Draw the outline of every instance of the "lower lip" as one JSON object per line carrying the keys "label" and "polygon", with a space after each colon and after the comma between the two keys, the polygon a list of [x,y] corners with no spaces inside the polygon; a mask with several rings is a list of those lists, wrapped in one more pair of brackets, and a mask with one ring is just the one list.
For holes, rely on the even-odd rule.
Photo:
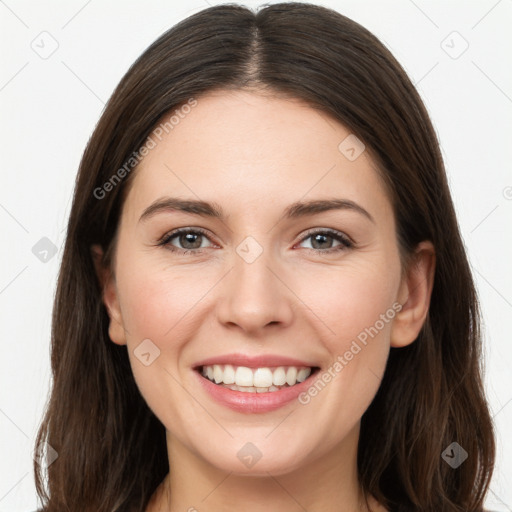
{"label": "lower lip", "polygon": [[194,371],[203,387],[215,400],[233,410],[245,413],[260,413],[269,412],[280,408],[297,399],[300,394],[310,387],[319,370],[317,369],[304,381],[293,386],[283,388],[277,391],[260,393],[235,391],[214,383],[201,375],[199,371],[195,370]]}

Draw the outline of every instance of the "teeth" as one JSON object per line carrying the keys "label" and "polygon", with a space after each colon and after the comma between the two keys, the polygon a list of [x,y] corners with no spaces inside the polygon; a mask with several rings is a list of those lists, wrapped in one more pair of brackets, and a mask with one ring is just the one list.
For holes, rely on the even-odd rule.
{"label": "teeth", "polygon": [[[251,369],[246,367],[237,367],[235,374],[235,382],[237,386],[245,386],[249,387],[254,385],[253,378],[253,373]],[[213,367],[217,366],[220,368],[217,364]]]}
{"label": "teeth", "polygon": [[286,375],[286,380],[287,384],[291,386],[292,385],[296,382],[297,374],[297,369],[294,367],[289,367],[287,372]]}
{"label": "teeth", "polygon": [[215,365],[213,368],[213,376],[215,383],[219,383],[222,382],[223,378],[223,372],[219,365]]}
{"label": "teeth", "polygon": [[235,382],[235,371],[232,365],[225,365],[223,375],[223,379],[224,384],[234,384]]}
{"label": "teeth", "polygon": [[253,369],[241,366],[235,367],[231,365],[202,366],[202,375],[215,383],[234,390],[248,392],[259,392],[276,391],[284,387],[292,386],[305,380],[311,373],[312,368],[306,367],[302,367],[298,368],[293,366],[270,368],[266,367]]}
{"label": "teeth", "polygon": [[310,375],[311,371],[310,369],[303,368],[299,370],[297,376],[297,380],[298,382],[302,382]]}
{"label": "teeth", "polygon": [[278,367],[273,373],[273,384],[277,386],[281,386],[285,384],[286,382],[286,376],[287,372],[285,368],[281,367]]}
{"label": "teeth", "polygon": [[253,385],[257,387],[266,388],[270,387],[273,383],[273,376],[271,370],[268,368],[259,368],[254,371],[253,381]]}
{"label": "teeth", "polygon": [[259,387],[249,386],[251,387],[244,386],[230,385],[220,384],[221,386],[226,387],[232,390],[236,391],[257,393],[272,392],[277,391],[282,388],[280,387],[273,386],[267,387]]}

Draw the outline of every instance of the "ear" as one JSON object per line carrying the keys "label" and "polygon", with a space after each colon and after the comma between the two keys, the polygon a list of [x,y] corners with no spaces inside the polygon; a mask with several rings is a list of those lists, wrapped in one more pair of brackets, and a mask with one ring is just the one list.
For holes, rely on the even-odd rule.
{"label": "ear", "polygon": [[109,336],[112,341],[119,345],[126,345],[126,336],[118,296],[117,288],[114,275],[111,269],[104,264],[104,252],[100,245],[94,243],[90,249],[96,272],[102,291],[102,300],[106,308],[110,320],[109,327]]}
{"label": "ear", "polygon": [[401,283],[398,295],[398,301],[403,306],[394,319],[391,331],[391,347],[404,347],[415,341],[425,321],[429,308],[435,273],[435,250],[433,244],[429,241],[422,241],[417,247],[412,256]]}

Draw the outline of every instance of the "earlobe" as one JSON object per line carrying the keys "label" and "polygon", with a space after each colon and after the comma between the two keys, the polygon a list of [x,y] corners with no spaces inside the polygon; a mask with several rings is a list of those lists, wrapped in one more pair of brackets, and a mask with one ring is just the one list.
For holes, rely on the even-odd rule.
{"label": "earlobe", "polygon": [[109,336],[112,341],[119,345],[126,345],[126,340],[125,331],[119,302],[117,289],[114,275],[111,269],[103,264],[103,250],[99,244],[93,244],[90,249],[95,268],[96,273],[102,292],[102,299],[108,314],[110,320],[109,325]]}
{"label": "earlobe", "polygon": [[425,321],[429,310],[435,272],[435,250],[433,244],[429,241],[423,241],[417,246],[401,284],[398,298],[403,307],[394,319],[391,334],[391,347],[404,347],[415,341]]}

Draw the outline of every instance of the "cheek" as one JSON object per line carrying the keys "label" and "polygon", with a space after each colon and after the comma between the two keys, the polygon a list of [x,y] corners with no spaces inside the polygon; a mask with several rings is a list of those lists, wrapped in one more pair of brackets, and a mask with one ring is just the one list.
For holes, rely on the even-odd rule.
{"label": "cheek", "polygon": [[378,390],[386,365],[389,353],[391,324],[396,313],[392,306],[394,298],[391,288],[384,282],[379,283],[346,273],[335,282],[326,280],[323,294],[316,292],[316,310],[322,320],[333,332],[322,329],[326,334],[321,341],[330,354],[330,360],[321,373],[321,382],[314,383],[300,398],[302,404],[311,404],[318,419],[333,426],[332,432],[325,436],[332,442],[336,442],[339,432],[343,432],[355,425],[366,411]]}
{"label": "cheek", "polygon": [[394,302],[399,279],[399,270],[389,267],[384,271],[384,265],[379,265],[374,262],[366,265],[347,266],[326,269],[309,276],[304,275],[296,280],[297,295],[304,299],[304,303],[310,308],[323,326],[322,331],[325,335],[324,340],[329,343],[331,353],[342,350],[368,328],[372,327],[378,322],[377,327],[379,334],[388,335],[390,329],[391,321],[387,321],[382,324],[381,315],[390,316],[390,310]]}
{"label": "cheek", "polygon": [[[119,266],[120,271],[117,280],[124,326],[127,333],[127,347],[133,374],[139,390],[150,408],[162,420],[179,416],[179,398],[183,392],[179,382],[182,378],[179,366],[180,355],[193,333],[194,312],[200,306],[199,302],[209,288],[208,279],[198,280],[193,274],[178,270],[173,270],[153,262],[135,261],[127,258]],[[150,364],[146,366],[138,357],[141,352],[142,343],[146,343],[150,356]]]}
{"label": "cheek", "polygon": [[201,279],[197,279],[197,273],[160,267],[153,262],[148,262],[146,266],[142,262],[134,266],[126,265],[125,270],[119,280],[119,292],[122,299],[122,313],[126,329],[130,333],[129,342],[135,343],[138,338],[148,338],[157,340],[161,343],[170,338],[177,340],[181,339],[176,334],[185,326],[191,317],[190,313],[209,289],[213,286],[214,282],[210,285],[208,277],[203,275]]}
{"label": "cheek", "polygon": [[399,277],[399,265],[390,266],[374,264],[333,269],[326,273],[317,273],[314,280],[309,279],[309,284],[303,286],[299,293],[306,303],[320,320],[319,324],[323,335],[322,342],[329,352],[330,358],[324,381],[336,393],[326,393],[323,398],[332,402],[332,408],[339,408],[339,397],[343,396],[344,414],[352,418],[360,417],[375,395],[385,368],[389,351],[391,326],[396,313],[394,307]]}
{"label": "cheek", "polygon": [[[207,278],[198,280],[196,274],[179,269],[172,269],[166,264],[158,264],[148,259],[126,256],[119,260],[116,279],[120,302],[123,325],[126,332],[128,351],[134,375],[143,393],[145,389],[152,395],[161,384],[168,385],[175,381],[164,373],[163,367],[176,376],[178,370],[177,365],[181,351],[190,338],[193,328],[190,321],[195,321],[194,313],[200,306],[200,300],[212,285]],[[150,340],[151,358],[157,353],[154,363],[146,367],[137,358],[138,348],[146,340]]]}

